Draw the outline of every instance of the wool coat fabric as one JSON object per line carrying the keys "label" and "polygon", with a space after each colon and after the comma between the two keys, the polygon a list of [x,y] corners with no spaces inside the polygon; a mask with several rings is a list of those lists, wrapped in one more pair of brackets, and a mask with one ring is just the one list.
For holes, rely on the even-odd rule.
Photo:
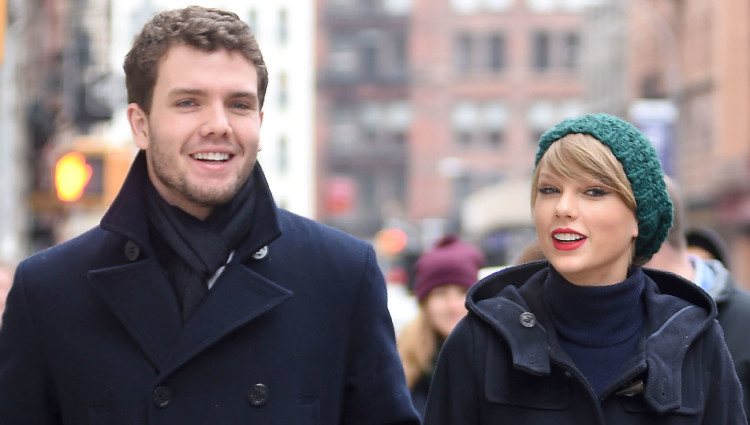
{"label": "wool coat fabric", "polygon": [[643,295],[647,313],[644,335],[638,353],[621,367],[619,377],[598,397],[560,346],[541,295],[542,285],[549,271],[547,261],[543,261],[504,269],[480,281],[467,295],[468,316],[458,324],[441,351],[428,399],[425,425],[533,424],[538,425],[608,424],[625,425],[671,424],[742,424],[746,422],[740,386],[716,318],[716,307],[708,295],[691,283],[671,274],[646,269],[646,285]]}
{"label": "wool coat fabric", "polygon": [[253,170],[259,192],[250,236],[242,242],[209,293],[183,327],[175,294],[153,252],[149,237],[143,188],[146,177],[144,152],[140,152],[120,193],[99,226],[75,239],[31,256],[19,265],[0,331],[0,425],[65,425],[316,424],[419,424],[419,419],[411,403],[396,349],[392,325],[386,307],[385,285],[370,245],[342,233],[275,207],[260,167]]}
{"label": "wool coat fabric", "polygon": [[736,371],[742,385],[744,404],[746,413],[750,411],[750,339],[748,335],[748,325],[750,325],[750,292],[736,284],[728,272],[722,276],[727,280],[722,285],[722,290],[713,296],[718,308],[718,320],[724,331],[726,343],[734,363]]}

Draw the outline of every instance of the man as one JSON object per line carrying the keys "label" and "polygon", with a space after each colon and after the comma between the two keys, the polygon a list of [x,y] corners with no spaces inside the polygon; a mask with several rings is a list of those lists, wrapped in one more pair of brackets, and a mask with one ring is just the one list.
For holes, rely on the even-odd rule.
{"label": "man", "polygon": [[393,329],[386,309],[385,286],[371,247],[347,235],[276,208],[260,166],[255,163],[268,73],[251,30],[234,14],[212,9],[192,7],[158,14],[144,27],[126,58],[124,66],[129,99],[128,116],[135,141],[140,150],[119,195],[97,227],[71,241],[32,256],[20,263],[0,332],[0,424],[117,424],[417,424],[395,347]]}
{"label": "man", "polygon": [[688,248],[685,231],[686,227],[686,218],[683,201],[679,187],[673,180],[667,177],[666,181],[668,191],[673,203],[674,213],[673,225],[660,249],[645,266],[673,272],[699,285],[714,299],[718,308],[718,320],[724,332],[725,340],[735,365],[736,371],[743,388],[744,402],[746,412],[750,411],[750,340],[746,335],[746,330],[750,320],[750,292],[738,287],[726,267],[719,260],[706,260],[688,252]]}

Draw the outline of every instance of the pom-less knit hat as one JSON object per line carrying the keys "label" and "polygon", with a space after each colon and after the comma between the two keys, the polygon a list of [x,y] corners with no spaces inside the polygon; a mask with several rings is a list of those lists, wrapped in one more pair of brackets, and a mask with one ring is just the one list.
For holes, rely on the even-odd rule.
{"label": "pom-less knit hat", "polygon": [[632,125],[616,117],[605,114],[591,114],[562,121],[541,136],[535,160],[535,168],[551,144],[569,134],[581,133],[591,135],[609,148],[623,167],[635,196],[636,204],[636,216],[638,223],[639,233],[635,245],[635,259],[645,262],[658,250],[665,239],[672,224],[672,204],[667,191],[661,166],[656,151],[646,137]]}
{"label": "pom-less knit hat", "polygon": [[436,243],[435,247],[422,255],[416,263],[414,293],[419,301],[424,300],[432,289],[442,286],[452,284],[470,288],[478,279],[478,271],[484,264],[485,259],[483,254],[474,246],[460,240],[452,235],[443,238]]}

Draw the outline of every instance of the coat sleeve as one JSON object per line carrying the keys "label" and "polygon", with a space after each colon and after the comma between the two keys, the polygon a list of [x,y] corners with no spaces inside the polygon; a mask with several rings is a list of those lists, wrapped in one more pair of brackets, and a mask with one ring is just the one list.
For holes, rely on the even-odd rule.
{"label": "coat sleeve", "polygon": [[33,312],[29,305],[20,265],[7,299],[6,307],[0,327],[0,425],[22,424],[29,425],[52,425],[61,424],[54,399],[54,394],[46,368],[37,330],[34,325],[32,316]]}
{"label": "coat sleeve", "polygon": [[708,368],[709,378],[709,384],[703,424],[748,424],[744,407],[742,389],[731,358],[723,337],[723,333],[717,321],[710,330],[712,339],[705,345],[713,352],[707,357],[712,359]]}
{"label": "coat sleeve", "polygon": [[396,348],[393,326],[387,308],[385,282],[375,260],[374,250],[368,246],[365,265],[355,306],[353,320],[350,325],[344,403],[341,424],[350,425],[419,425],[419,417],[412,404],[410,395],[406,385],[402,366]]}
{"label": "coat sleeve", "polygon": [[478,403],[478,397],[481,396],[479,374],[478,370],[485,362],[477,357],[476,352],[475,330],[471,322],[471,317],[463,318],[450,335],[441,349],[431,385],[427,402],[424,425],[460,425],[479,424]]}

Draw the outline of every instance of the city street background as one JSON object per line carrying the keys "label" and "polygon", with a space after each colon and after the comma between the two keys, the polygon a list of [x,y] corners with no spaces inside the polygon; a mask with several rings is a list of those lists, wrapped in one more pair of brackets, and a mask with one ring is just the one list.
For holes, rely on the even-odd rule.
{"label": "city street background", "polygon": [[[510,263],[533,238],[529,201],[530,175],[537,141],[542,132],[565,117],[601,111],[626,118],[642,129],[656,147],[665,169],[684,190],[690,225],[711,226],[726,240],[731,255],[729,265],[739,283],[750,284],[750,153],[750,2],[731,0],[207,0],[1,0],[0,89],[0,263],[14,264],[29,254],[73,236],[95,225],[116,193],[135,151],[125,117],[126,100],[122,62],[137,29],[158,10],[196,4],[230,9],[250,24],[259,40],[270,74],[261,139],[263,148],[260,158],[278,205],[374,242],[387,277],[392,270],[409,270],[412,261],[442,235],[453,232],[481,247],[493,267]],[[62,181],[83,178],[83,193],[61,193]]]}

